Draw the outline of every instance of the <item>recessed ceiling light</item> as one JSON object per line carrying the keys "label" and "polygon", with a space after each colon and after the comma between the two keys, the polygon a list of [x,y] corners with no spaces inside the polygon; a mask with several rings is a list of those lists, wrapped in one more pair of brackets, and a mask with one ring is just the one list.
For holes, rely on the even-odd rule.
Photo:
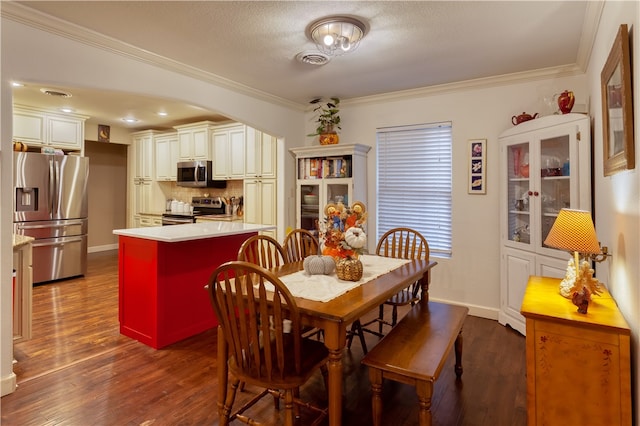
{"label": "recessed ceiling light", "polygon": [[158,112],[157,115],[162,116],[166,116],[169,114],[166,112],[160,111],[162,112]]}
{"label": "recessed ceiling light", "polygon": [[122,118],[122,120],[128,123],[135,123],[139,121],[138,119],[128,117],[126,118]]}
{"label": "recessed ceiling light", "polygon": [[24,85],[23,83],[17,82],[13,82],[10,84],[14,87],[23,87]]}
{"label": "recessed ceiling light", "polygon": [[61,108],[60,111],[67,113],[71,113],[74,112],[74,109],[67,107],[63,107],[65,108]]}

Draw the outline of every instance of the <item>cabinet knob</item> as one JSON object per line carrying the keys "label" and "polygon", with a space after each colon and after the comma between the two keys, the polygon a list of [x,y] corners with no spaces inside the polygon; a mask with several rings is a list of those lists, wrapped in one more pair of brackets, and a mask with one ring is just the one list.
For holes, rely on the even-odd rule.
{"label": "cabinet knob", "polygon": [[534,196],[537,196],[535,197],[539,196],[539,193],[537,191],[534,191]]}
{"label": "cabinet knob", "polygon": [[528,195],[531,196],[533,195],[533,192],[532,191],[528,191]]}

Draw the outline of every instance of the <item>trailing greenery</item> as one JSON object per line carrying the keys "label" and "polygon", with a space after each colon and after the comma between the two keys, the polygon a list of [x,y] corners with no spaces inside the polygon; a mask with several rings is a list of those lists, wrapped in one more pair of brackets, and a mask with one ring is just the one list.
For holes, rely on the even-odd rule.
{"label": "trailing greenery", "polygon": [[310,134],[307,136],[315,136],[326,133],[333,133],[341,129],[340,124],[340,116],[338,116],[340,99],[336,97],[331,97],[329,102],[322,103],[322,98],[318,98],[309,102],[312,104],[317,104],[313,111],[319,114],[316,120],[318,125],[315,133]]}

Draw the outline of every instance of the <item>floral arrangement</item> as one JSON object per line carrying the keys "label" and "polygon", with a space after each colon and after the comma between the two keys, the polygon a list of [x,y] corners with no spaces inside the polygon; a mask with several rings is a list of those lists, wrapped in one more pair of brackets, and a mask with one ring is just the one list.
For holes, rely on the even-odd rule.
{"label": "floral arrangement", "polygon": [[357,259],[366,245],[367,241],[363,226],[366,221],[367,214],[365,205],[361,202],[354,202],[352,206],[348,207],[341,202],[337,203],[329,203],[324,207],[325,218],[318,223],[322,254],[334,257],[336,259],[342,258]]}

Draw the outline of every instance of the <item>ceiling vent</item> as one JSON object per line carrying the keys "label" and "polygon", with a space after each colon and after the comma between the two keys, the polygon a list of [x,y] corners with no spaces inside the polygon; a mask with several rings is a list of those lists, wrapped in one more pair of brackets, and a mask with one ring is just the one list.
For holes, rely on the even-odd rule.
{"label": "ceiling vent", "polygon": [[68,98],[73,96],[69,93],[60,91],[60,90],[41,88],[40,91],[45,94],[56,97],[61,97]]}
{"label": "ceiling vent", "polygon": [[297,54],[296,59],[300,62],[307,64],[320,66],[325,64],[330,61],[330,57],[323,53],[316,51],[305,51]]}

